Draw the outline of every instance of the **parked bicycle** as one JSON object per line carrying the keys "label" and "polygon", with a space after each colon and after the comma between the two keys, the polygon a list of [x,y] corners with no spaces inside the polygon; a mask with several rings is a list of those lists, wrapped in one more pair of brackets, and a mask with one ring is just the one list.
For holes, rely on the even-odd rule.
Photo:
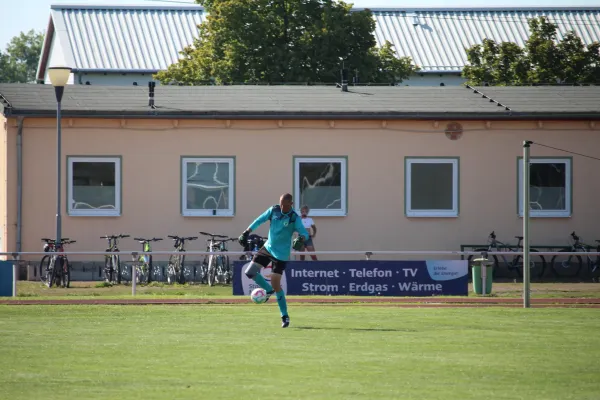
{"label": "parked bicycle", "polygon": [[[40,274],[40,279],[49,289],[54,283],[56,287],[60,286],[66,288],[70,287],[70,283],[71,267],[69,263],[67,255],[53,255],[49,254],[43,256],[40,262],[39,270]],[[69,244],[76,243],[76,241],[66,238],[62,238],[58,246],[55,239],[42,238],[41,240],[45,243],[43,248],[44,252],[55,253],[59,253],[64,251],[64,245]]]}
{"label": "parked bicycle", "polygon": [[[489,246],[486,248],[475,249],[476,252],[504,252],[508,253],[515,252],[522,252],[523,248],[522,244],[523,236],[514,236],[518,241],[517,245],[507,244],[496,239],[495,231],[492,231],[488,237]],[[545,271],[546,265],[545,258],[541,255],[531,255],[531,253],[535,253],[539,251],[530,247],[530,264],[531,276],[542,277]],[[523,261],[523,255],[515,255],[511,257],[507,255],[508,256],[501,255],[502,261],[508,270],[516,273],[518,277],[522,277]],[[499,267],[499,261],[497,255],[492,255],[493,277],[496,275],[496,271]],[[473,256],[468,257],[469,266],[471,265],[471,260]],[[471,270],[469,267],[469,273],[471,274]]]}
{"label": "parked bicycle", "polygon": [[[575,277],[579,274],[583,265],[582,256],[576,255],[556,255],[552,257],[551,262],[554,274],[557,276]],[[559,252],[573,252],[590,253],[593,246],[583,243],[581,237],[572,232],[569,236],[570,246],[559,250]],[[587,254],[585,254],[589,271],[593,281],[598,279],[592,275],[600,266],[600,256],[596,255],[595,259]],[[600,240],[595,240],[597,244],[595,251],[600,253]]]}
{"label": "parked bicycle", "polygon": [[[600,271],[600,254],[597,254],[596,257],[595,261],[592,261],[590,257],[588,255],[588,267],[590,270],[591,275],[592,273],[592,281],[595,282],[600,282],[600,275],[599,277],[597,273],[595,277],[593,274],[598,271],[599,273]],[[600,240],[596,240],[594,241],[598,244],[595,250],[596,253],[600,253]]]}
{"label": "parked bicycle", "polygon": [[[122,273],[120,263],[120,258],[118,254],[110,255],[106,254],[105,257],[104,276],[105,282],[109,283],[113,283],[121,284],[121,275]],[[108,252],[120,252],[118,247],[118,243],[119,239],[130,237],[130,235],[119,234],[121,235],[113,235],[101,236],[102,239],[107,239],[108,243],[108,246],[105,251]]]}
{"label": "parked bicycle", "polygon": [[248,236],[246,245],[244,247],[245,254],[240,257],[240,260],[244,260],[249,261],[252,259],[253,255],[252,253],[258,252],[264,245],[268,238],[254,234]]}
{"label": "parked bicycle", "polygon": [[[181,254],[172,254],[169,258],[167,270],[167,281],[170,285],[176,282],[181,284],[185,283],[184,272],[184,267],[185,255]],[[174,246],[179,253],[185,253],[185,242],[191,240],[195,240],[199,237],[182,237],[175,235],[168,235],[169,238],[173,239],[174,242]]]}
{"label": "parked bicycle", "polygon": [[[222,283],[227,284],[231,283],[233,273],[230,262],[229,257],[221,254],[217,255],[211,255],[213,254],[205,256],[202,266],[202,269],[206,271],[207,282],[210,287],[218,283]],[[202,235],[210,237],[206,240],[207,244],[207,252],[227,252],[227,242],[238,240],[224,235],[213,234],[205,232],[198,232]]]}
{"label": "parked bicycle", "polygon": [[[131,269],[122,269],[122,280],[128,282],[132,281],[133,268],[136,268],[136,283],[145,284],[152,282],[153,267],[151,254],[143,254],[138,256],[138,258],[131,267]],[[151,242],[163,241],[163,238],[154,238],[150,239],[140,238],[133,238],[137,241],[142,244],[142,251],[146,253],[152,252]]]}

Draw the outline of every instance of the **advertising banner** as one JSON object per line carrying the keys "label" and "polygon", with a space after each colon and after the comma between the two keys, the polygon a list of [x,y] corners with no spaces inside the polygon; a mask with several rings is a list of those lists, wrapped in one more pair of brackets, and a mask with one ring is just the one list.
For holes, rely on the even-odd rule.
{"label": "advertising banner", "polygon": [[14,265],[13,261],[0,261],[0,297],[11,297],[13,294],[13,271]]}
{"label": "advertising banner", "polygon": [[[287,295],[348,295],[371,296],[466,296],[468,292],[468,260],[390,261],[356,260],[354,261],[289,261],[282,279],[282,286]],[[234,264],[233,295],[249,295],[258,285],[246,276],[243,272],[249,261],[236,261]],[[260,271],[269,283],[272,271],[270,265]]]}

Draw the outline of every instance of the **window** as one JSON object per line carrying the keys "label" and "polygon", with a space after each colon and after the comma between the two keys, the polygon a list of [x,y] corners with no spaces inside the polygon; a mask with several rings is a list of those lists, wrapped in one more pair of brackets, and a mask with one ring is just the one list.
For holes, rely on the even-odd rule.
{"label": "window", "polygon": [[[567,217],[571,216],[572,171],[571,158],[530,158],[530,216],[535,217]],[[519,156],[518,163],[518,212],[521,217],[523,214],[523,159]]]}
{"label": "window", "polygon": [[310,208],[310,216],[345,216],[347,213],[347,157],[294,157],[294,189],[295,193],[294,200],[296,208],[299,209],[303,205],[308,205]]}
{"label": "window", "polygon": [[119,216],[121,212],[121,157],[68,157],[68,213],[72,216]]}
{"label": "window", "polygon": [[202,158],[182,157],[182,215],[187,216],[234,216],[234,158]]}
{"label": "window", "polygon": [[406,215],[410,217],[458,217],[459,164],[458,158],[406,158],[405,165],[405,205]]}

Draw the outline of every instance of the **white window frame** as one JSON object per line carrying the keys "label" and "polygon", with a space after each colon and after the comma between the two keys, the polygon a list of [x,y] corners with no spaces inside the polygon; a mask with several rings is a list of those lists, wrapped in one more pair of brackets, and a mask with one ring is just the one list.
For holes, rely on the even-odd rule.
{"label": "white window frame", "polygon": [[[203,157],[181,157],[181,212],[184,217],[232,217],[235,215],[235,157],[211,157],[207,156]],[[228,209],[219,209],[215,210],[207,209],[187,209],[187,173],[186,166],[188,162],[199,163],[229,163],[229,197],[228,201],[229,207]]]}
{"label": "white window frame", "polygon": [[[406,216],[411,217],[444,217],[453,218],[458,217],[459,213],[459,157],[439,158],[430,158],[408,157],[405,160],[405,198]],[[412,166],[414,164],[453,164],[453,170],[452,176],[453,180],[453,187],[452,202],[453,206],[451,210],[413,210],[411,202],[412,186],[411,178]]]}
{"label": "white window frame", "polygon": [[[121,215],[121,191],[122,187],[121,182],[121,177],[122,173],[121,166],[121,157],[99,156],[89,156],[85,157],[81,156],[68,156],[68,167],[67,182],[69,195],[67,201],[67,209],[69,216],[102,217],[117,217]],[[74,198],[73,197],[74,192],[73,183],[73,164],[77,162],[87,162],[91,163],[96,162],[111,162],[115,164],[115,209],[97,209],[93,210],[87,209],[73,209]]]}
{"label": "white window frame", "polygon": [[[530,164],[565,164],[565,210],[532,210],[530,206],[530,217],[553,218],[567,218],[572,216],[572,206],[571,202],[572,198],[572,159],[570,158],[531,157],[530,160]],[[518,205],[518,213],[520,217],[523,217],[523,158],[519,156],[517,169],[518,179],[517,197]]]}
{"label": "white window frame", "polygon": [[330,217],[347,216],[347,157],[294,157],[294,197],[295,207],[298,211],[302,205],[300,202],[300,165],[303,163],[340,163],[341,165],[341,208],[337,209],[320,209],[310,208],[310,217],[317,216],[315,217],[324,216]]}

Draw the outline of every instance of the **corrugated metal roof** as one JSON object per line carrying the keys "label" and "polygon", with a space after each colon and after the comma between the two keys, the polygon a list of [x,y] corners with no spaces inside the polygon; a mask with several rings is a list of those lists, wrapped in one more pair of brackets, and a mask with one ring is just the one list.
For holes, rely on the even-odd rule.
{"label": "corrugated metal roof", "polygon": [[65,29],[70,49],[63,49],[71,54],[76,69],[83,70],[141,70],[154,71],[166,69],[170,64],[177,62],[180,50],[192,43],[198,32],[197,25],[203,22],[204,10],[199,6],[178,7],[146,6],[102,6],[52,5],[52,17],[57,31]]}
{"label": "corrugated metal roof", "polygon": [[[544,15],[559,26],[560,36],[572,29],[588,44],[594,41],[600,41],[600,7],[576,8],[544,8],[483,9],[479,8],[467,9],[372,9],[376,22],[375,36],[379,45],[388,40],[393,43],[399,55],[410,56],[423,72],[460,72],[467,61],[465,49],[488,38],[498,41],[511,41],[523,45],[529,34],[527,19]],[[62,34],[68,44],[64,51],[77,70],[148,71],[164,70],[179,58],[178,52],[191,43],[198,32],[197,25],[202,22],[206,14],[202,6],[101,6],[79,5],[52,5],[52,18],[57,34]]]}
{"label": "corrugated metal roof", "polygon": [[372,9],[377,22],[375,34],[379,46],[387,40],[391,42],[400,56],[411,56],[415,64],[421,67],[422,72],[460,72],[467,62],[466,49],[481,42],[486,38],[498,41],[511,41],[523,46],[529,35],[528,19],[545,16],[559,27],[559,40],[568,31],[573,30],[587,44],[600,40],[600,8],[595,7],[585,8],[533,8],[494,9]]}

